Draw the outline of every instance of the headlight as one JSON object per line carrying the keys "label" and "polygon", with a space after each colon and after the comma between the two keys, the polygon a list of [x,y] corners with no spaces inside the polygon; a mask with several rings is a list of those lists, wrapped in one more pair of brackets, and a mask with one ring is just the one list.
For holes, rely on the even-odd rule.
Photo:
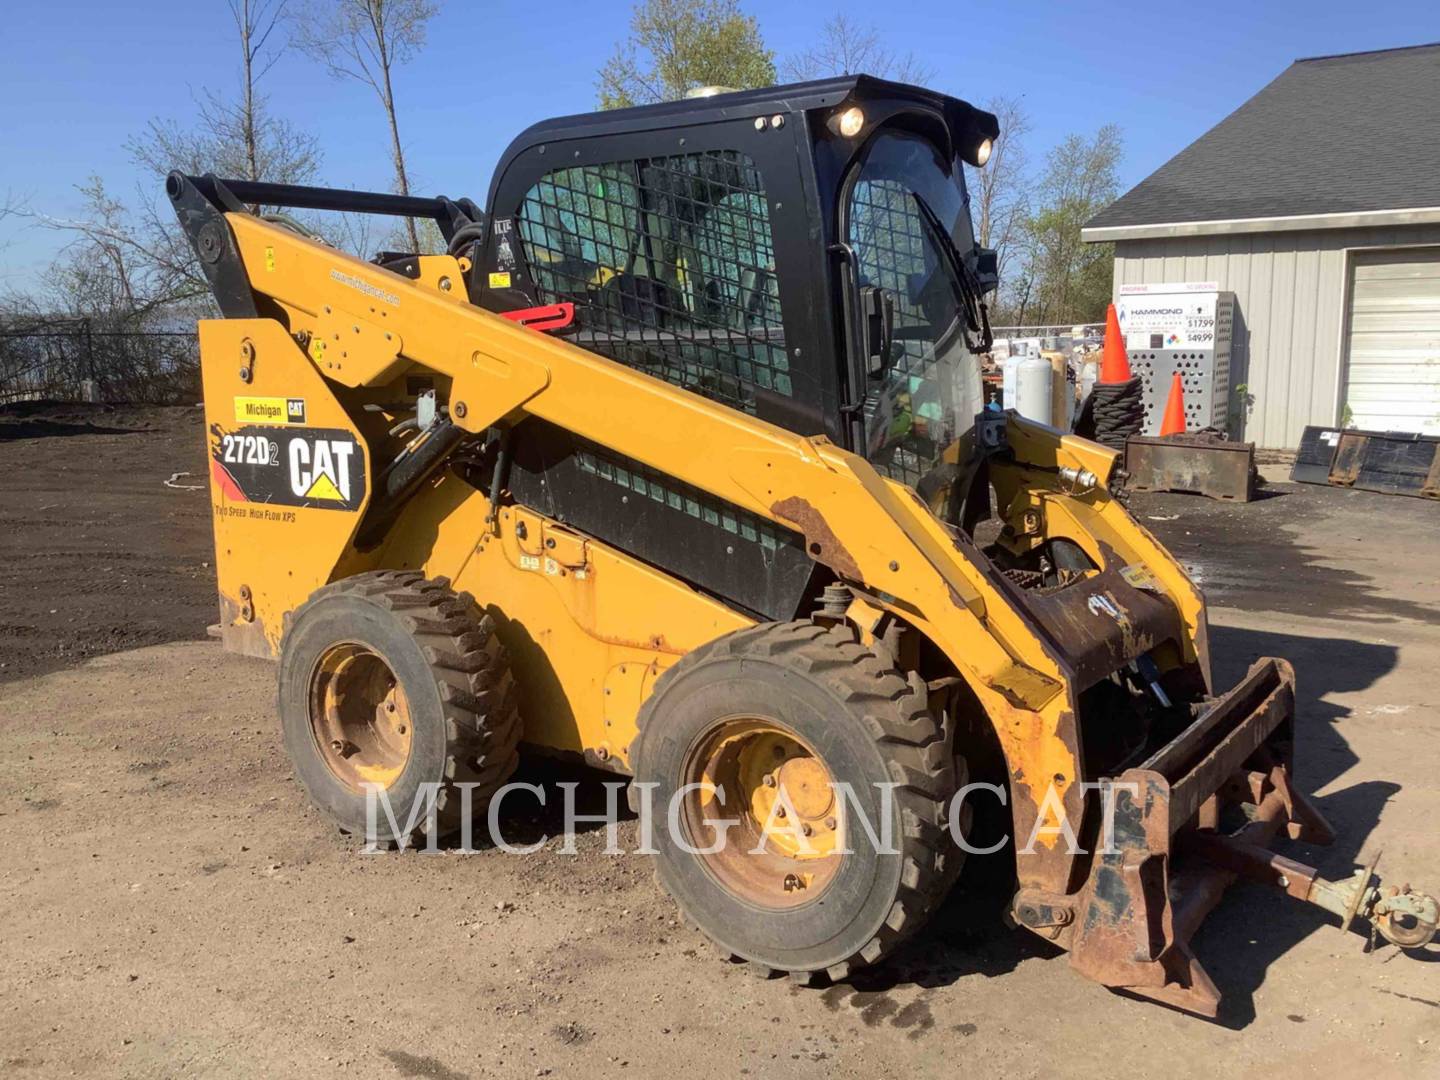
{"label": "headlight", "polygon": [[975,163],[977,167],[984,167],[990,158],[993,148],[993,144],[991,139],[985,138],[978,145],[975,150]]}
{"label": "headlight", "polygon": [[835,129],[842,136],[846,138],[854,138],[861,132],[865,123],[865,116],[863,110],[857,106],[852,106],[837,114],[835,121]]}

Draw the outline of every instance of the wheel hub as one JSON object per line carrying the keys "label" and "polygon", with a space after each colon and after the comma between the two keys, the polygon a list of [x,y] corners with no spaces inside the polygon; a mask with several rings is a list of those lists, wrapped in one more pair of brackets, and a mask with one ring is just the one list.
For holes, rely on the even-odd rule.
{"label": "wheel hub", "polygon": [[[834,877],[842,860],[839,811],[830,771],[810,746],[771,720],[736,718],[720,722],[689,756],[685,782],[703,786],[686,800],[684,817],[692,846],[719,849],[700,856],[710,873],[726,888],[750,902],[767,907],[792,907],[813,900]],[[734,820],[724,836],[712,822]]]}
{"label": "wheel hub", "polygon": [[356,643],[332,645],[318,660],[311,678],[310,717],[312,734],[322,759],[336,778],[357,793],[368,783],[388,788],[399,778],[409,760],[413,736],[409,701],[386,661],[370,647]]}

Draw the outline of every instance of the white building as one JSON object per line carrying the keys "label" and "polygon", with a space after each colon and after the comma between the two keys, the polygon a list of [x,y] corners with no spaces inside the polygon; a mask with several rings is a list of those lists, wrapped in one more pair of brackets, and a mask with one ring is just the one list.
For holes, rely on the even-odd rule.
{"label": "white building", "polygon": [[1115,292],[1123,285],[1207,281],[1236,294],[1229,417],[1231,433],[1270,448],[1295,448],[1307,423],[1440,434],[1440,43],[1416,47],[1300,60],[1229,116],[1086,224],[1084,240],[1115,243]]}

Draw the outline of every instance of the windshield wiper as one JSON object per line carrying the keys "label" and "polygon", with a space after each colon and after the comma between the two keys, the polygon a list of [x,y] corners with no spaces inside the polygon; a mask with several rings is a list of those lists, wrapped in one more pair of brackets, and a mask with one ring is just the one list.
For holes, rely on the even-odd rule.
{"label": "windshield wiper", "polygon": [[[930,237],[943,254],[949,267],[952,286],[964,312],[967,330],[966,345],[972,353],[987,352],[993,343],[993,337],[988,319],[988,309],[984,302],[978,280],[968,266],[950,234],[936,213],[918,192],[911,192]],[[970,337],[971,332],[980,336],[975,340]]]}

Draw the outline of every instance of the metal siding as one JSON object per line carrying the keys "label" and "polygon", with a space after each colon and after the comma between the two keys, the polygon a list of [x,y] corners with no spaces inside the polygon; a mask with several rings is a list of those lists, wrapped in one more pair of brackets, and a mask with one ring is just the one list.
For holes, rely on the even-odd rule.
{"label": "metal siding", "polygon": [[[1292,234],[1283,236],[1276,234],[1272,262],[1268,335],[1265,346],[1267,355],[1293,356],[1291,348],[1293,311],[1293,298],[1295,290],[1295,247]],[[1283,429],[1290,400],[1290,390],[1295,364],[1267,364],[1265,368],[1264,397],[1259,403],[1264,411],[1264,428],[1268,431]]]}
{"label": "metal siding", "polygon": [[1343,338],[1348,320],[1346,300],[1347,292],[1347,240],[1341,232],[1319,235],[1316,249],[1320,256],[1316,280],[1314,318],[1315,335],[1312,355],[1317,363],[1312,382],[1312,395],[1306,412],[1306,402],[1296,401],[1296,407],[1310,423],[1333,423],[1340,415],[1340,376],[1339,343]]}
{"label": "metal siding", "polygon": [[1231,354],[1231,430],[1238,434],[1246,430],[1253,407],[1253,394],[1248,390],[1251,377],[1250,342],[1246,307],[1241,302],[1241,296],[1248,295],[1254,238],[1246,234],[1226,236],[1226,253],[1217,274],[1207,280],[1222,282],[1236,295],[1233,319]]}
{"label": "metal siding", "polygon": [[1255,301],[1249,308],[1246,321],[1249,349],[1249,376],[1247,381],[1252,403],[1251,408],[1242,425],[1240,434],[1248,439],[1263,440],[1268,424],[1271,403],[1268,382],[1269,372],[1274,365],[1266,362],[1270,338],[1270,323],[1273,316],[1273,273],[1274,267],[1273,236],[1263,235],[1252,236],[1252,250],[1249,258],[1250,292]]}
{"label": "metal siding", "polygon": [[1115,285],[1210,280],[1236,294],[1236,324],[1232,355],[1231,386],[1247,385],[1253,401],[1247,411],[1237,392],[1231,392],[1231,423],[1237,434],[1267,448],[1294,448],[1306,424],[1334,424],[1339,418],[1350,260],[1367,249],[1440,243],[1440,224],[1335,230],[1158,238],[1116,242]]}
{"label": "metal siding", "polygon": [[[1311,246],[1296,252],[1296,285],[1293,297],[1291,325],[1291,356],[1315,356],[1317,289],[1319,276],[1320,252]],[[1308,407],[1315,398],[1316,364],[1290,364],[1291,383],[1287,401]]]}

